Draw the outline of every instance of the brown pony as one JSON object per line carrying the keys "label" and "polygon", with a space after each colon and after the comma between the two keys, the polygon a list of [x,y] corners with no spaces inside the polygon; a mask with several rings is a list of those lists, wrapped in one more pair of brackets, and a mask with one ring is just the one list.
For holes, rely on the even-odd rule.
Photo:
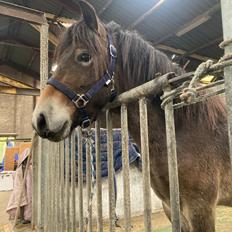
{"label": "brown pony", "polygon": [[[176,110],[175,115],[180,192],[182,232],[215,232],[215,209],[217,204],[232,206],[232,174],[230,165],[225,103],[220,97],[214,97],[204,102]],[[156,73],[164,74],[171,71],[181,72],[163,53],[155,49],[147,42],[142,39],[137,33],[124,30],[115,23],[103,24],[96,15],[95,11],[92,6],[81,0],[80,7],[84,18],[68,28],[56,49],[55,60],[57,68],[54,74],[55,79],[79,93],[84,93],[100,79],[109,65],[109,60],[107,34],[111,35],[118,54],[115,75],[115,86],[119,94],[154,78]],[[81,124],[80,115],[73,102],[61,92],[52,86],[47,84],[42,94],[33,115],[33,126],[40,136],[53,141],[60,141],[69,135],[75,127]],[[149,129],[150,159],[150,172],[152,188],[162,201],[165,213],[170,218],[169,186],[167,160],[164,113],[160,106],[159,93],[148,99]],[[91,100],[85,107],[92,121],[96,119],[97,115],[109,100],[111,87],[103,87]],[[128,106],[129,130],[135,141],[140,144],[139,120],[137,103],[133,103]]]}

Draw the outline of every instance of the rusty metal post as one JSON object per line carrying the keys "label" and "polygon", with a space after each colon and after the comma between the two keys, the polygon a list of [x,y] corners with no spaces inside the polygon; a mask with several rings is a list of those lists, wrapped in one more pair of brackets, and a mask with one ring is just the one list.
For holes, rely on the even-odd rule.
{"label": "rusty metal post", "polygon": [[96,160],[96,182],[97,200],[97,232],[103,232],[103,228],[102,211],[102,189],[101,170],[101,156],[100,137],[100,122],[98,119],[95,123],[95,142]]}
{"label": "rusty metal post", "polygon": [[107,110],[106,112],[106,116],[107,136],[107,142],[108,168],[108,181],[109,201],[109,226],[110,232],[114,232],[115,230],[115,198],[114,179],[114,172],[113,153],[113,137],[112,122],[112,118],[111,114],[109,110]]}
{"label": "rusty metal post", "polygon": [[48,24],[42,24],[40,28],[40,87],[41,91],[45,86],[48,78],[48,36],[49,38],[48,33],[49,28]]}
{"label": "rusty metal post", "polygon": [[[44,179],[45,174],[42,169],[45,165],[45,161],[46,151],[48,151],[48,142],[40,138],[38,142],[39,142],[39,146],[38,159],[38,190],[37,188],[38,194],[38,199],[37,197],[38,204],[36,205],[37,213],[37,230],[41,231],[42,229],[43,231],[44,223],[44,208],[45,210],[44,201],[44,195],[45,191],[44,186],[45,177]],[[44,87],[48,78],[48,24],[42,24],[40,28],[40,89],[42,90]]]}
{"label": "rusty metal post", "polygon": [[122,151],[122,163],[123,181],[123,185],[124,205],[124,209],[125,231],[127,232],[131,231],[131,214],[130,195],[130,182],[129,163],[129,142],[128,127],[128,123],[127,106],[124,104],[122,104],[121,109],[121,131]]}
{"label": "rusty metal post", "polygon": [[[179,190],[178,169],[177,162],[176,141],[175,129],[174,116],[173,102],[171,101],[165,105],[165,115],[166,131],[167,149],[168,161],[169,179],[170,199],[171,209],[172,231],[175,232],[181,232],[180,210]],[[170,88],[166,87],[164,94],[168,94]]]}
{"label": "rusty metal post", "polygon": [[[224,50],[225,48],[225,55],[232,54],[232,1],[230,0],[221,0],[222,21],[223,31],[223,35],[225,43]],[[232,66],[229,66],[224,68],[225,89],[226,101],[227,105],[228,119],[228,130],[229,140],[230,152],[231,166],[232,164],[232,83],[231,79],[232,75]]]}
{"label": "rusty metal post", "polygon": [[152,228],[151,219],[151,200],[150,179],[150,170],[149,153],[149,149],[148,128],[147,107],[147,101],[145,98],[141,98],[139,101],[140,122],[140,126],[141,146],[142,166],[143,184],[143,190],[144,210],[144,218],[145,232],[151,232]]}
{"label": "rusty metal post", "polygon": [[84,225],[83,216],[84,218],[83,209],[83,156],[82,139],[82,132],[80,127],[78,127],[78,188],[79,206],[79,231],[82,232],[84,231]]}

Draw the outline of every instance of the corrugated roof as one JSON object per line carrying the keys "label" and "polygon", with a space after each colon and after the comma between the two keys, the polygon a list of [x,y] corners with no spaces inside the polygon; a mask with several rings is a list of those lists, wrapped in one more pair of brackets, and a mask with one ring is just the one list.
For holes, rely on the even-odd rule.
{"label": "corrugated roof", "polygon": [[[223,51],[216,44],[210,44],[210,46],[203,46],[223,36],[222,35],[221,15],[220,8],[210,19],[194,29],[179,37],[174,33],[182,26],[204,12],[208,10],[216,4],[218,4],[218,0],[165,0],[163,4],[156,10],[135,26],[135,30],[142,34],[145,39],[155,43],[161,39],[160,43],[175,48],[179,48],[187,52],[192,51],[199,47],[204,47],[196,52],[197,54],[217,59],[222,55]],[[27,23],[6,17],[0,16],[0,41],[5,41],[10,38],[12,38],[30,46],[26,47],[19,47],[0,44],[0,63],[6,62],[23,67],[27,70],[39,73],[39,51],[35,48],[39,48],[39,33]],[[101,12],[100,17],[104,22],[114,21],[120,24],[125,28],[129,28],[135,21],[154,6],[160,0],[113,0],[115,1],[105,0],[88,0],[95,8],[97,12]],[[21,4],[38,10],[51,13],[57,16],[61,16],[71,18],[79,18],[78,0],[67,1],[63,0],[30,0],[24,1],[18,0],[17,4]],[[192,69],[201,61],[192,60]],[[51,29],[53,33],[59,33],[55,25]],[[50,43],[49,49],[54,51],[54,46]],[[104,11],[102,9],[110,1],[110,3]],[[11,0],[7,2],[15,3],[17,1]],[[169,55],[173,54],[168,52]]]}

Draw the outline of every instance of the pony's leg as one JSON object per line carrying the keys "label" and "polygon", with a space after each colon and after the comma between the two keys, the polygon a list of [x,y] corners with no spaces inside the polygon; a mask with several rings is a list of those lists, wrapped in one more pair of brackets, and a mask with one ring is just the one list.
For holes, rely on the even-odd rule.
{"label": "pony's leg", "polygon": [[[181,211],[181,232],[189,232],[191,231],[190,228],[189,224],[186,218]],[[166,216],[167,216],[171,223],[171,215],[170,206],[163,201],[162,202],[163,208]]]}
{"label": "pony's leg", "polygon": [[208,203],[209,202],[204,202],[202,203],[196,202],[192,201],[191,204],[188,209],[189,219],[192,228],[191,232],[215,232],[215,213],[216,207],[214,204],[213,206]]}

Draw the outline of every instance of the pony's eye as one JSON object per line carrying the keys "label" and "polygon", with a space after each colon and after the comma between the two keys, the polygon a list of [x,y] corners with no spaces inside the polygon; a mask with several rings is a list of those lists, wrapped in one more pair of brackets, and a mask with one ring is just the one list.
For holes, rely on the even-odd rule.
{"label": "pony's eye", "polygon": [[77,61],[80,62],[89,62],[91,59],[91,55],[89,53],[85,52],[83,54],[82,52],[79,56],[78,54]]}

